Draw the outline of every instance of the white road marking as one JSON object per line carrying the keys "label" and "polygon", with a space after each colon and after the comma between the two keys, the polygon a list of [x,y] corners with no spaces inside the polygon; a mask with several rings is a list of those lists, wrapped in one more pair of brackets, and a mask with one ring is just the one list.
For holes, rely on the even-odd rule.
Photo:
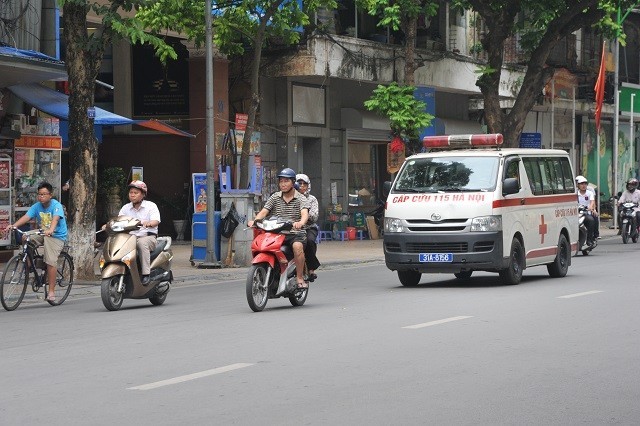
{"label": "white road marking", "polygon": [[444,319],[432,321],[430,322],[413,325],[403,327],[401,328],[410,329],[415,329],[427,327],[435,325],[437,325],[454,321],[472,318],[472,316],[455,316],[457,317],[452,317]]}
{"label": "white road marking", "polygon": [[226,366],[177,377],[165,380],[128,388],[128,390],[149,390],[161,387],[180,383],[205,377],[247,367],[254,365],[250,363],[237,363]]}
{"label": "white road marking", "polygon": [[558,298],[563,298],[565,299],[577,297],[599,293],[601,293],[604,291],[596,290],[592,290],[594,291],[590,291],[584,292],[571,294],[557,297]]}

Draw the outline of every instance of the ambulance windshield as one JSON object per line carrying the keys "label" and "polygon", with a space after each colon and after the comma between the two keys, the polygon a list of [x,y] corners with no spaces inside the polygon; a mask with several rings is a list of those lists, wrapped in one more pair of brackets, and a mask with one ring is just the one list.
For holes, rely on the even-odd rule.
{"label": "ambulance windshield", "polygon": [[485,192],[495,190],[498,173],[499,158],[495,157],[442,157],[420,158],[409,160],[402,169],[391,192]]}

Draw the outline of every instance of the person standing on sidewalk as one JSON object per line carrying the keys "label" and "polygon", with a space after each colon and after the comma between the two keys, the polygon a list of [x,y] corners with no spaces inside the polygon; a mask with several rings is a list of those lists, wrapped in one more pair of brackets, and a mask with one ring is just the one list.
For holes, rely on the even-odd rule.
{"label": "person standing on sidewalk", "polygon": [[63,205],[53,198],[53,189],[51,184],[47,182],[41,182],[37,189],[37,196],[39,201],[31,206],[27,212],[13,224],[8,226],[6,232],[13,228],[18,228],[26,224],[31,220],[35,220],[37,225],[44,233],[44,235],[37,235],[32,237],[32,241],[44,246],[44,261],[46,265],[48,286],[48,293],[47,300],[51,301],[55,301],[55,289],[57,269],[57,260],[64,247],[65,242],[67,238],[67,228]]}
{"label": "person standing on sidewalk", "polygon": [[317,223],[319,215],[319,206],[316,197],[310,194],[311,185],[309,177],[305,174],[296,174],[296,181],[299,186],[299,192],[305,196],[309,202],[309,219],[307,223],[307,240],[304,252],[309,275],[309,281],[313,282],[317,277],[315,272],[321,264],[316,256],[317,248],[316,240],[318,235],[318,227]]}

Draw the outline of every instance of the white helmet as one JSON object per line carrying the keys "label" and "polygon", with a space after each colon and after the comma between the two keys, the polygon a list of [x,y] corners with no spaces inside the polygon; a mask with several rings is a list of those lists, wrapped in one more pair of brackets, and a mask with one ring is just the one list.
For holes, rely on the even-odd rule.
{"label": "white helmet", "polygon": [[296,177],[296,182],[301,181],[307,183],[308,187],[307,186],[307,191],[309,191],[311,186],[309,177],[305,174],[297,174]]}
{"label": "white helmet", "polygon": [[580,175],[576,177],[575,180],[577,184],[584,183],[588,182],[588,181],[584,176]]}

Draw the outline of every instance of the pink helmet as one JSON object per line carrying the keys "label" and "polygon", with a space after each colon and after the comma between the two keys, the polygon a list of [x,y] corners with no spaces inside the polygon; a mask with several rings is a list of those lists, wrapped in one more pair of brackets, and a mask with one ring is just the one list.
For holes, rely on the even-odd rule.
{"label": "pink helmet", "polygon": [[132,181],[128,186],[129,190],[131,188],[135,188],[141,190],[146,196],[147,192],[147,186],[144,182],[139,180],[134,180],[136,181]]}

